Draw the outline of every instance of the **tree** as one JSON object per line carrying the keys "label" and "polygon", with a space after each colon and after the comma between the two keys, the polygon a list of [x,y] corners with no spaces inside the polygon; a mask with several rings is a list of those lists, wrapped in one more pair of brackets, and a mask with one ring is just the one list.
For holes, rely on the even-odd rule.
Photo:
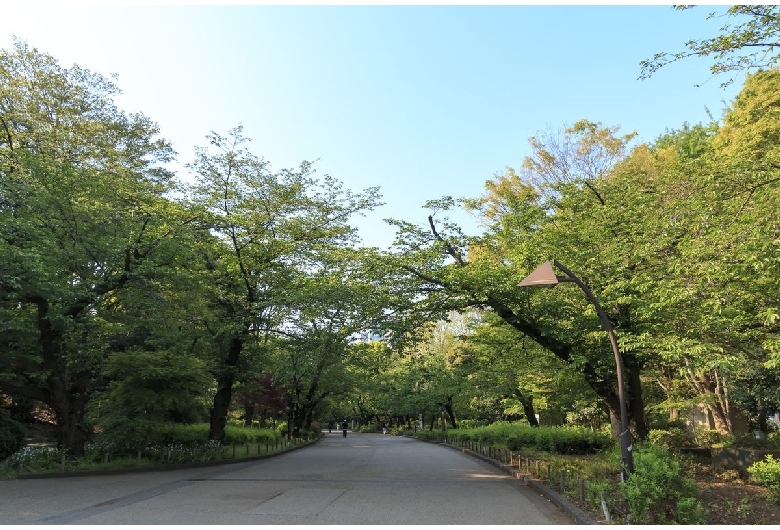
{"label": "tree", "polygon": [[[481,200],[466,202],[467,207],[488,213],[488,233],[478,238],[466,238],[446,220],[437,225],[433,215],[428,218],[428,231],[399,222],[399,241],[407,251],[396,259],[397,268],[418,281],[416,295],[422,297],[418,309],[427,312],[469,307],[490,308],[505,322],[568,364],[576,366],[587,382],[609,410],[614,430],[619,430],[620,411],[613,357],[604,353],[611,350],[592,308],[580,293],[562,290],[542,301],[539,294],[516,288],[519,281],[538,264],[553,255],[565,262],[571,256],[574,263],[597,263],[593,240],[602,239],[601,220],[608,210],[601,186],[633,135],[618,136],[616,130],[584,119],[566,131],[565,149],[545,149],[539,141],[534,144],[535,155],[525,166],[538,173],[546,188],[542,191],[523,181],[511,169],[506,176],[507,184],[500,176]],[[640,365],[630,352],[623,352],[625,366],[628,372],[630,416],[640,438],[648,434],[641,391]],[[586,277],[603,279],[591,287],[598,292],[613,270],[588,270]],[[581,228],[584,216],[590,217],[588,232],[579,233],[569,222],[575,220]],[[591,171],[558,173],[557,167],[595,168]],[[441,209],[453,206],[451,200],[431,201],[430,206]],[[610,304],[603,304],[613,320],[617,320]],[[590,250],[590,256],[576,255],[577,250]],[[399,279],[393,283],[403,287],[404,281]]]}
{"label": "tree", "polygon": [[103,77],[78,67],[63,68],[50,56],[17,41],[13,50],[0,52],[0,253],[3,265],[0,274],[0,311],[5,324],[0,341],[10,347],[0,354],[5,368],[0,374],[0,389],[11,395],[41,401],[56,413],[58,445],[74,455],[81,455],[88,432],[83,420],[93,381],[105,355],[103,339],[108,331],[102,308],[112,294],[131,287],[134,278],[154,271],[156,254],[172,240],[171,231],[177,220],[166,217],[169,202],[163,196],[172,189],[173,180],[164,166],[174,155],[166,141],[157,138],[158,128],[147,117],[122,113],[112,101],[119,89]]}
{"label": "tree", "polygon": [[567,365],[529,339],[520,336],[509,326],[492,313],[486,313],[482,324],[474,328],[473,334],[463,337],[460,363],[474,395],[471,404],[485,407],[480,416],[490,422],[524,418],[530,426],[539,426],[539,418],[547,424],[557,424],[569,413],[592,407],[596,398],[573,367]]}
{"label": "tree", "polygon": [[212,291],[212,312],[207,325],[219,350],[215,373],[217,385],[212,412],[210,435],[212,439],[222,439],[234,383],[241,377],[239,362],[247,345],[257,338],[277,328],[290,316],[288,298],[293,294],[296,281],[319,263],[320,256],[350,244],[356,239],[355,228],[347,224],[351,216],[366,212],[378,204],[378,191],[372,188],[357,194],[344,190],[341,184],[330,176],[315,178],[312,164],[304,161],[299,168],[272,172],[268,163],[243,147],[248,142],[239,126],[230,131],[226,137],[213,133],[208,136],[211,148],[198,148],[196,160],[190,167],[198,181],[192,192],[193,207],[200,212],[205,226],[218,237],[219,243],[204,249],[203,254]]}
{"label": "tree", "polygon": [[164,425],[180,418],[181,411],[197,407],[197,400],[207,386],[209,375],[202,361],[188,354],[167,350],[139,351],[110,356],[103,371],[112,379],[107,390],[96,400],[95,407],[97,414],[96,420],[101,427],[102,439],[126,450],[142,450],[150,443],[158,441]]}
{"label": "tree", "polygon": [[[698,40],[691,40],[686,43],[683,51],[672,53],[661,52],[654,55],[652,59],[647,59],[640,62],[641,72],[639,79],[649,79],[658,69],[680,60],[692,57],[712,57],[714,61],[710,68],[713,76],[731,72],[748,71],[777,65],[780,58],[780,53],[775,53],[780,44],[780,8],[776,5],[737,5],[730,7],[723,15],[713,12],[708,15],[708,19],[724,17],[742,20],[737,25],[725,24],[720,28],[720,34],[714,37]],[[724,87],[730,85],[734,80],[733,76],[721,84]],[[674,8],[680,10],[689,9],[696,6],[681,5]]]}

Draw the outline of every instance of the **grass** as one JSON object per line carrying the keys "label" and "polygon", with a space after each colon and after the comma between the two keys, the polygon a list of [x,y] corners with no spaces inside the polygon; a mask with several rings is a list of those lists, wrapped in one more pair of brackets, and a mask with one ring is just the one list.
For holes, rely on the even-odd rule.
{"label": "grass", "polygon": [[140,451],[109,442],[107,438],[87,444],[85,457],[78,458],[68,458],[65,452],[49,446],[25,447],[0,464],[0,478],[11,479],[27,474],[123,469],[233,460],[251,458],[275,454],[309,441],[311,437],[289,442],[281,437],[277,431],[228,425],[224,443],[207,440],[208,429],[201,425],[191,425],[177,426],[173,425],[161,432],[157,443],[150,444]]}

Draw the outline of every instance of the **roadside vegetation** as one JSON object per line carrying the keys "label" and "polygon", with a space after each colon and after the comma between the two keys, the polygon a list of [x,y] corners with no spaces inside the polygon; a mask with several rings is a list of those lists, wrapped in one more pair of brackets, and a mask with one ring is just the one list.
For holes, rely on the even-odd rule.
{"label": "roadside vegetation", "polygon": [[[378,187],[352,191],[305,159],[297,167],[277,169],[255,151],[240,125],[225,132],[208,131],[182,176],[170,169],[177,156],[152,118],[123,111],[115,104],[120,89],[112,80],[76,65],[67,67],[22,40],[0,53],[0,463],[5,474],[149,463],[158,465],[260,455],[319,436],[321,425],[349,423],[350,428],[402,432],[495,448],[578,472],[606,499],[617,522],[626,502],[635,523],[756,522],[775,509],[741,493],[757,487],[770,504],[780,499],[777,457],[763,456],[746,468],[722,463],[738,488],[725,502],[707,484],[721,483],[716,460],[733,449],[775,450],[780,410],[780,74],[777,56],[744,52],[774,47],[780,26],[779,6],[732,6],[722,15],[736,24],[723,26],[718,38],[688,42],[688,52],[658,55],[642,64],[645,78],[672,61],[714,56],[714,72],[745,73],[741,92],[707,123],[689,124],[683,115],[657,138],[641,143],[637,132],[576,116],[572,125],[531,136],[523,163],[485,181],[483,196],[455,199],[447,195],[446,176],[442,176],[442,197],[428,201],[420,219],[387,219],[398,235],[390,249],[366,248],[356,236],[359,219],[383,204]],[[520,281],[547,260],[570,267],[598,299],[603,311],[571,283],[552,289],[519,288]],[[626,419],[636,456],[634,475],[619,484],[615,443]],[[467,234],[447,216],[452,212],[471,213],[479,220],[479,233]],[[53,448],[32,449],[39,429]],[[617,352],[605,330],[605,321],[613,327]]]}
{"label": "roadside vegetation", "polygon": [[112,442],[100,440],[86,444],[84,457],[71,458],[66,451],[47,444],[41,444],[22,447],[0,463],[0,477],[12,479],[24,474],[40,474],[85,471],[131,469],[234,460],[269,456],[316,440],[317,435],[313,433],[304,437],[298,437],[288,440],[279,430],[252,428],[235,425],[226,425],[226,437],[220,442],[208,439],[209,424],[185,425],[171,424],[162,429],[141,446],[133,444]]}
{"label": "roadside vegetation", "polygon": [[[775,431],[767,440],[743,437],[723,439],[705,452],[694,450],[694,441],[677,432],[653,430],[649,440],[633,447],[635,471],[624,483],[620,479],[620,449],[608,431],[596,432],[582,428],[537,428],[501,423],[478,428],[411,432],[418,439],[443,443],[482,454],[512,467],[532,480],[539,480],[578,506],[596,522],[614,524],[722,524],[772,524],[776,513],[780,512],[777,493],[780,482],[780,464],[771,454],[744,470],[752,486],[751,490],[735,488],[714,496],[709,481],[713,476],[712,451],[732,447],[780,452],[780,432]],[[720,468],[720,472],[737,474],[735,470]],[[732,475],[728,482],[740,482]],[[679,443],[683,438],[688,438],[684,444]]]}

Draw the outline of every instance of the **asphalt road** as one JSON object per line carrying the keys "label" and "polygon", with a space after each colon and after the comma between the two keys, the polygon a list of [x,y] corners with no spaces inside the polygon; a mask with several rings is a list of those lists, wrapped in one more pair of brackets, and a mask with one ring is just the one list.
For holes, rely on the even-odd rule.
{"label": "asphalt road", "polygon": [[312,446],[264,460],[190,469],[33,480],[0,481],[0,524],[245,524],[284,525],[354,524],[367,525],[444,524],[481,525],[518,524],[575,524],[570,517],[525,485],[484,462],[448,448],[403,437],[350,433],[346,439],[334,431]]}

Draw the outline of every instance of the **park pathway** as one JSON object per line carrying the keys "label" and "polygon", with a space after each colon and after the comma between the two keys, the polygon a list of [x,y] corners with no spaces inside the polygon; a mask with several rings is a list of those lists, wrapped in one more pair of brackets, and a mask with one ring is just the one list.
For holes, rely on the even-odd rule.
{"label": "park pathway", "polygon": [[116,475],[0,481],[0,521],[4,524],[214,524],[313,525],[326,524],[397,525],[416,524],[463,525],[534,524],[575,524],[570,517],[517,480],[483,462],[448,448],[403,437],[350,433],[346,439],[334,431],[312,446],[264,460],[181,470],[138,472]]}

